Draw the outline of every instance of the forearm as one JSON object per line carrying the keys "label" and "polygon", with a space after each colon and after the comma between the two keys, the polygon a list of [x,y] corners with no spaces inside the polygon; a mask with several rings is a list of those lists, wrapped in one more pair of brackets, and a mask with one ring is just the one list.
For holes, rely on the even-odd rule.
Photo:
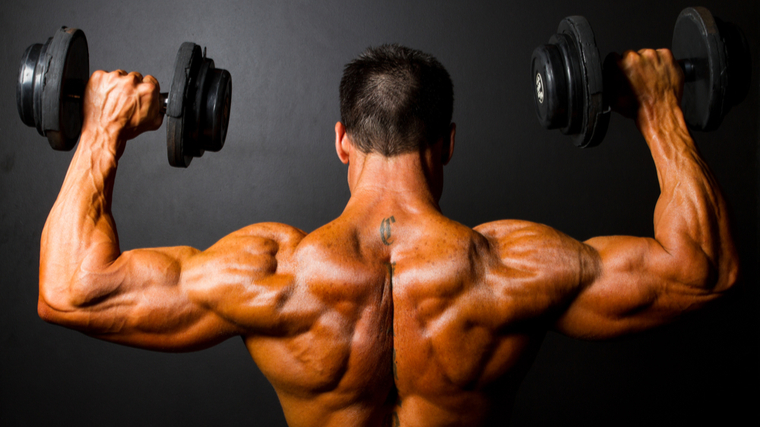
{"label": "forearm", "polygon": [[736,255],[730,232],[726,205],[716,181],[697,149],[686,127],[681,111],[676,104],[668,106],[661,104],[641,113],[647,115],[638,119],[639,126],[650,148],[656,167],[661,190],[654,214],[655,238],[669,256],[668,264],[673,265],[672,274],[685,283],[712,291],[721,291],[732,284],[736,275]]}
{"label": "forearm", "polygon": [[[56,309],[65,310],[84,304],[111,291],[108,281],[94,281],[89,279],[101,272],[117,258],[120,253],[116,228],[111,212],[111,201],[118,158],[119,144],[115,136],[96,130],[84,130],[58,197],[50,213],[42,233],[40,263],[40,300]],[[101,287],[92,287],[96,284]]]}

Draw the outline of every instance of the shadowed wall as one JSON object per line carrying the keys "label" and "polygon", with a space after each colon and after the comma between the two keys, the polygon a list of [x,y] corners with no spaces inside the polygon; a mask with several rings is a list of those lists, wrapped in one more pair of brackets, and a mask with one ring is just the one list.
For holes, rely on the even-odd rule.
{"label": "shadowed wall", "polygon": [[[91,70],[121,68],[155,75],[167,92],[176,53],[182,41],[192,41],[208,48],[208,56],[233,75],[232,111],[225,149],[194,160],[187,171],[168,167],[164,127],[130,142],[120,163],[113,206],[123,249],[183,244],[204,249],[226,234],[254,222],[279,221],[310,231],[339,215],[349,196],[344,167],[335,156],[333,126],[339,118],[338,87],[343,65],[368,46],[394,41],[432,53],[448,68],[455,86],[454,120],[457,124],[457,150],[446,172],[446,183],[441,203],[444,213],[469,226],[508,217],[545,223],[580,239],[609,234],[652,235],[652,214],[658,191],[655,169],[645,143],[632,122],[615,115],[601,147],[577,150],[568,137],[541,129],[534,112],[529,71],[532,49],[549,40],[563,16],[585,15],[594,28],[601,55],[629,48],[668,47],[677,14],[688,2],[535,1],[531,2],[339,1],[215,1],[27,1],[0,4],[2,36],[0,83],[0,425],[182,425],[285,425],[276,395],[251,360],[239,338],[195,354],[161,354],[105,343],[41,321],[36,314],[40,233],[73,153],[52,152],[46,140],[20,122],[15,105],[15,85],[20,57],[28,45],[44,42],[60,25],[83,28],[89,41]],[[731,209],[735,235],[743,261],[743,277],[735,293],[709,309],[657,331],[605,343],[581,342],[550,333],[518,396],[512,420],[516,426],[705,425],[739,425],[742,418],[756,419],[758,367],[758,124],[758,2],[710,0],[703,2],[714,14],[743,28],[752,47],[755,76],[746,102],[733,109],[716,132],[695,134],[696,141],[722,186]]]}

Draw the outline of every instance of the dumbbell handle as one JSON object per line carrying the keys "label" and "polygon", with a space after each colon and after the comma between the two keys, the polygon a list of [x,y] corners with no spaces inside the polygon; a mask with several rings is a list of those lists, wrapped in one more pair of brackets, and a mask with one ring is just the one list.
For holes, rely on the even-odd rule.
{"label": "dumbbell handle", "polygon": [[681,59],[676,61],[681,67],[683,71],[684,75],[684,82],[695,81],[695,74],[694,70],[695,68],[693,60],[687,59]]}
{"label": "dumbbell handle", "polygon": [[159,101],[160,111],[161,115],[165,115],[167,110],[168,103],[169,93],[165,92],[161,92],[160,94]]}

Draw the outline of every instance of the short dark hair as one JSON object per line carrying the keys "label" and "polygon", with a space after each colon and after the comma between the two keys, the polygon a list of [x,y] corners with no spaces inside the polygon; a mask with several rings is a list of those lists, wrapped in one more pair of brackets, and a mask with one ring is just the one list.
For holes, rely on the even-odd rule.
{"label": "short dark hair", "polygon": [[340,104],[341,120],[354,145],[364,153],[377,152],[387,157],[418,150],[448,135],[453,109],[453,86],[449,74],[436,58],[423,52],[395,44],[369,48],[345,66],[340,85]]}

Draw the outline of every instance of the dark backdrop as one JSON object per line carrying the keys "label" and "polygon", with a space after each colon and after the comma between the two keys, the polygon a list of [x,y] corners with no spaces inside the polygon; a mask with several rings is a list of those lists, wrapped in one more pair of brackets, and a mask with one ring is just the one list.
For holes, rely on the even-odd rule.
{"label": "dark backdrop", "polygon": [[[446,214],[469,226],[496,219],[515,218],[547,223],[579,239],[608,234],[652,235],[652,210],[658,194],[656,174],[644,141],[631,122],[614,115],[602,147],[577,150],[566,136],[541,129],[533,111],[529,65],[532,49],[548,40],[563,17],[581,13],[592,23],[602,55],[617,49],[669,46],[673,23],[687,1],[540,1],[508,2],[362,1],[281,2],[173,1],[27,1],[0,4],[2,37],[0,81],[0,425],[285,425],[275,394],[250,359],[240,339],[232,339],[210,350],[187,354],[161,354],[109,344],[41,321],[36,314],[40,231],[61,184],[72,153],[52,152],[46,140],[18,120],[14,93],[19,59],[27,45],[44,42],[61,24],[84,29],[89,40],[91,70],[124,68],[154,74],[168,91],[176,50],[184,40],[207,46],[209,56],[233,76],[232,111],[226,145],[221,152],[196,159],[186,171],[167,166],[164,128],[131,141],[121,162],[115,190],[114,210],[123,248],[185,244],[204,249],[224,235],[253,222],[281,221],[310,231],[338,215],[348,198],[344,166],[334,156],[333,125],[339,119],[338,86],[343,64],[370,45],[396,41],[432,53],[448,68],[454,81],[458,147],[446,173],[446,185],[441,204]],[[758,238],[758,88],[756,76],[747,100],[731,112],[717,132],[695,134],[699,146],[725,190],[744,267],[741,284],[732,295],[707,311],[653,332],[605,343],[581,342],[550,333],[517,398],[514,425],[684,425],[714,421],[719,425],[738,425],[744,415],[757,420],[758,356],[757,242]],[[758,70],[758,2],[709,0],[702,3],[723,19],[739,24],[749,37]]]}

